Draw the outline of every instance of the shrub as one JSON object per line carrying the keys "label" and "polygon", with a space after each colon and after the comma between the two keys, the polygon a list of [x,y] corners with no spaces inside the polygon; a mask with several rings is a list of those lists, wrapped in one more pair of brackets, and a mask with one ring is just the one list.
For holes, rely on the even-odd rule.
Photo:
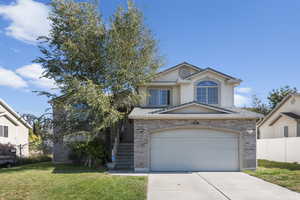
{"label": "shrub", "polygon": [[106,158],[107,154],[105,148],[104,142],[101,138],[97,138],[91,141],[86,141],[74,142],[69,144],[71,151],[69,155],[69,159],[73,161],[74,164],[84,165],[90,167],[104,164],[106,162]]}
{"label": "shrub", "polygon": [[19,165],[31,164],[43,162],[48,162],[52,160],[53,159],[49,156],[45,155],[37,155],[39,156],[35,156],[27,157],[17,158],[17,160],[16,164]]}
{"label": "shrub", "polygon": [[1,144],[0,142],[0,155],[15,156],[16,154],[16,150],[15,146],[14,146],[10,144]]}

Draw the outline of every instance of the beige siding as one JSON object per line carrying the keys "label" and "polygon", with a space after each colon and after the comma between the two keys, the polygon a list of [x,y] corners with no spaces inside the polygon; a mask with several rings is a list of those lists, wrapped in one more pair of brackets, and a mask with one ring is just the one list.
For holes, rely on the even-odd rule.
{"label": "beige siding", "polygon": [[280,118],[273,126],[274,126],[274,136],[279,138],[280,137],[284,137],[284,127],[286,126],[288,127],[288,131],[289,137],[296,137],[297,135],[297,122],[294,120],[290,118],[283,116],[285,117]]}
{"label": "beige siding", "polygon": [[185,84],[181,85],[181,103],[185,103],[196,100],[196,86],[195,86],[199,81],[204,80],[216,80],[220,85],[220,89],[219,96],[220,106],[226,107],[230,107],[234,105],[234,95],[233,93],[234,89],[234,85],[230,84],[227,83],[225,79],[212,73],[207,72],[195,77],[191,80],[193,82],[190,84]]}
{"label": "beige siding", "polygon": [[186,107],[179,109],[177,109],[173,111],[167,112],[167,113],[171,114],[169,113],[178,114],[186,114],[207,113],[220,113],[220,112],[213,110],[202,107],[201,107],[194,105],[192,106]]}
{"label": "beige siding", "polygon": [[158,81],[177,81],[177,80],[179,77],[179,71],[180,69],[184,69],[190,72],[191,74],[197,72],[196,70],[189,67],[183,66],[181,67],[176,69],[167,73],[164,73],[160,75],[156,78],[153,80]]}
{"label": "beige siding", "polygon": [[180,104],[186,103],[189,102],[194,101],[193,94],[194,93],[193,88],[191,84],[183,84],[181,85],[180,86],[180,95],[181,93],[180,100]]}
{"label": "beige siding", "polygon": [[[2,137],[0,137],[0,143],[9,143],[15,145],[20,145],[20,143],[23,147],[22,150],[22,154],[23,156],[27,156],[29,155],[28,138],[29,133],[29,129],[26,127],[10,113],[7,111],[0,105],[0,112],[5,111],[5,114],[6,112],[7,116],[0,116],[0,125],[8,126],[8,138]],[[17,148],[18,152],[17,152],[19,156],[19,148]]]}
{"label": "beige siding", "polygon": [[[190,82],[178,84],[175,86],[147,86],[149,87],[143,86],[139,88],[139,93],[143,95],[141,102],[141,106],[147,106],[147,96],[148,88],[171,88],[172,92],[171,101],[173,105],[177,105],[190,102],[196,100],[196,85],[198,81],[205,80],[215,80],[220,83],[219,100],[219,106],[230,107],[234,106],[234,87],[236,86],[226,81],[228,80],[221,76],[211,72],[206,72],[195,76],[189,80]],[[179,78],[179,72],[180,68],[166,73],[162,74],[157,77],[154,81],[177,81]],[[193,74],[196,70],[190,69]]]}
{"label": "beige siding", "polygon": [[178,70],[178,69],[165,74],[163,74],[154,79],[156,81],[176,81],[178,78]]}
{"label": "beige siding", "polygon": [[171,98],[172,105],[179,105],[180,103],[180,88],[179,86],[175,86],[173,87],[172,88],[172,100]]}
{"label": "beige siding", "polygon": [[271,126],[269,125],[283,112],[292,112],[297,114],[300,115],[300,98],[299,96],[296,96],[292,97],[274,113],[272,115],[269,119],[264,122],[264,124],[259,127],[260,137],[261,139],[266,138],[276,138],[283,137],[283,127],[288,125],[289,129],[289,134],[292,138],[293,137],[297,136],[297,124],[296,120],[294,120],[288,117],[284,116],[279,119],[276,123]]}

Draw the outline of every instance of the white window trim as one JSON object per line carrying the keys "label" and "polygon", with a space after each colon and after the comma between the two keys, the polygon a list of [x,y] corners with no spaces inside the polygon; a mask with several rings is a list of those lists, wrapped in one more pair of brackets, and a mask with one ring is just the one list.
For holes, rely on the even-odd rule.
{"label": "white window trim", "polygon": [[[6,125],[0,125],[0,129],[2,129],[2,131],[3,135],[0,135],[0,137],[5,138],[8,138],[9,136],[9,127]],[[5,135],[5,127],[7,127],[7,137]]]}
{"label": "white window trim", "polygon": [[[200,88],[218,88],[218,103],[216,104],[208,104],[208,102],[206,104],[211,105],[217,106],[221,105],[221,85],[220,81],[216,80],[217,79],[205,78],[207,79],[202,79],[195,82],[194,89],[195,87],[194,92],[194,100],[197,101],[198,101],[197,96],[198,96],[197,93],[197,89]],[[199,83],[205,81],[211,81],[216,83],[218,85],[216,86],[198,86]],[[208,101],[208,97],[207,96],[207,101]],[[207,94],[208,96],[208,91]]]}
{"label": "white window trim", "polygon": [[[147,100],[147,106],[152,107],[163,107],[172,105],[172,88],[160,88],[150,87],[152,88],[148,88],[147,91],[148,95]],[[161,92],[162,90],[166,90],[169,91],[170,99],[170,100],[169,104],[163,104],[165,105],[160,104],[156,105],[150,105],[149,101],[150,99],[149,100],[150,96],[150,90],[159,90]],[[158,98],[158,102],[162,101],[161,100],[161,96],[159,93]]]}

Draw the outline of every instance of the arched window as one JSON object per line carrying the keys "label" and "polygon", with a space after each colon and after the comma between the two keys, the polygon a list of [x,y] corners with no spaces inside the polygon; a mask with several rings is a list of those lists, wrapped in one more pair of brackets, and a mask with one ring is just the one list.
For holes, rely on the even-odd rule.
{"label": "arched window", "polygon": [[213,81],[209,81],[202,81],[197,84],[196,92],[197,92],[196,97],[198,102],[206,104],[219,104],[219,84]]}

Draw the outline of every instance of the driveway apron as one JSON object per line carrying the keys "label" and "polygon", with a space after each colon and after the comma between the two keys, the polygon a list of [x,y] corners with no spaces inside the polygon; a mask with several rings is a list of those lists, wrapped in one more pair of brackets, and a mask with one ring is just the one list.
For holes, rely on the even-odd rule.
{"label": "driveway apron", "polygon": [[300,200],[300,194],[251,176],[241,172],[200,172],[198,173],[155,173],[149,174],[148,193],[148,200]]}
{"label": "driveway apron", "polygon": [[195,173],[189,173],[169,174],[164,173],[160,174],[149,174],[148,193],[148,200],[204,200],[208,199],[217,200],[228,200],[224,196],[208,184]]}

